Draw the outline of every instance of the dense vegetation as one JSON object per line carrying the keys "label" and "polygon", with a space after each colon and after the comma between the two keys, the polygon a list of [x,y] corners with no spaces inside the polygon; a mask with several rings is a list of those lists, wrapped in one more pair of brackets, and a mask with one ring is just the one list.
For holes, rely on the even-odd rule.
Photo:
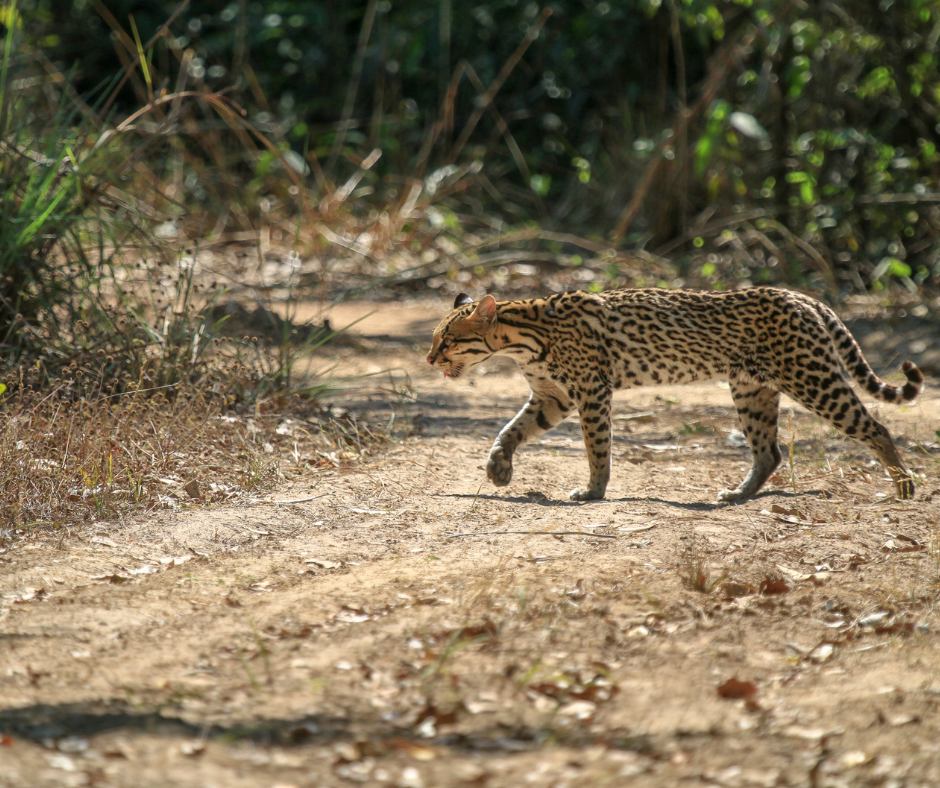
{"label": "dense vegetation", "polygon": [[[131,16],[143,42],[163,30],[149,58],[154,88],[173,87],[175,69],[183,62],[191,84],[208,91],[231,87],[253,122],[313,166],[320,196],[348,177],[375,147],[384,156],[366,177],[381,201],[403,194],[410,178],[423,177],[429,192],[460,179],[459,192],[447,204],[452,210],[608,237],[672,253],[740,243],[757,254],[737,255],[756,280],[800,282],[808,268],[823,284],[876,288],[893,278],[915,285],[940,283],[937,255],[940,76],[937,52],[940,6],[935,0],[854,0],[810,4],[772,0],[560,0],[546,5],[508,0],[484,3],[297,0],[175,3],[126,0],[35,1],[23,7],[34,36],[83,91],[91,91],[132,58],[114,29],[129,30]],[[128,111],[147,93],[140,68],[119,94],[118,110]],[[201,182],[193,196],[209,199],[212,188]],[[271,165],[265,157],[250,164],[257,170]]]}

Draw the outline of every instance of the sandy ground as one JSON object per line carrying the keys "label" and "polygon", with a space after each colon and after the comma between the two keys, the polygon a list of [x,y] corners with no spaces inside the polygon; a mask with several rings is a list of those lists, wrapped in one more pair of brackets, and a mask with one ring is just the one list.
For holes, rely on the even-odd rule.
{"label": "sandy ground", "polygon": [[894,786],[940,786],[940,516],[937,434],[940,388],[932,384],[913,408],[876,407],[921,479],[916,500],[896,502],[888,477],[867,451],[787,402],[780,432],[793,457],[758,497],[737,506],[715,506],[716,491],[737,484],[748,467],[727,389],[715,384],[622,392],[616,397],[613,478],[604,502],[571,504],[565,494],[588,476],[577,420],[569,420],[518,453],[513,484],[499,491],[485,481],[483,462],[494,435],[526,399],[527,387],[513,364],[492,362],[468,381],[444,382],[424,362],[430,333],[446,305],[431,302],[337,307],[330,320],[339,327],[373,309],[332,357],[341,375],[377,374],[354,381],[335,401],[401,436],[351,470],[315,470],[287,481],[263,505],[200,507],[20,541],[0,551],[0,786],[278,786],[492,786]]}

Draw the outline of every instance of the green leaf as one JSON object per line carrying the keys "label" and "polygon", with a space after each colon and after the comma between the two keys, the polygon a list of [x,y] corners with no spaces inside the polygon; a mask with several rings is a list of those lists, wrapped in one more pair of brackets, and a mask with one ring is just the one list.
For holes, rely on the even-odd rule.
{"label": "green leaf", "polygon": [[534,174],[530,179],[529,185],[532,190],[541,197],[545,197],[549,192],[551,184],[551,175]]}
{"label": "green leaf", "polygon": [[714,145],[714,139],[710,137],[703,137],[696,143],[694,169],[696,176],[701,177],[711,158],[712,149]]}
{"label": "green leaf", "polygon": [[899,277],[910,277],[912,272],[910,265],[892,257],[891,264],[889,270],[892,275]]}
{"label": "green leaf", "polygon": [[879,280],[887,274],[899,277],[910,277],[912,270],[908,264],[895,257],[885,256],[878,264],[872,272],[871,277],[873,281]]}

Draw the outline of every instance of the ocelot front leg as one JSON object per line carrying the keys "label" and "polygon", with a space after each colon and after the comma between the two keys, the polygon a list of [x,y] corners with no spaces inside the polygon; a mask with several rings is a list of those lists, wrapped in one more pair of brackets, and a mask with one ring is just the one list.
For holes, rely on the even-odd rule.
{"label": "ocelot front leg", "polygon": [[490,452],[486,468],[487,478],[498,487],[507,486],[511,480],[513,471],[512,460],[515,450],[525,442],[545,432],[563,421],[571,412],[574,406],[570,398],[558,388],[539,392],[533,391],[528,401],[519,412],[501,431],[494,442]]}
{"label": "ocelot front leg", "polygon": [[587,488],[576,488],[569,493],[569,499],[576,501],[586,501],[603,499],[610,478],[611,460],[611,409],[612,389],[601,387],[583,398],[579,406],[580,420],[590,467],[590,480]]}

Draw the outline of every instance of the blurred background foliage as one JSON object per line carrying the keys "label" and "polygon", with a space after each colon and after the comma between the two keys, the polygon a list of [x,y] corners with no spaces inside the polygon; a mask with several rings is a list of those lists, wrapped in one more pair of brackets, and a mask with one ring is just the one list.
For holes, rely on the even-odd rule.
{"label": "blurred background foliage", "polygon": [[[456,3],[446,0],[193,0],[187,4],[155,0],[20,0],[23,57],[48,59],[40,74],[63,73],[80,96],[95,97],[123,70],[132,74],[104,109],[120,120],[164,91],[223,92],[277,148],[225,146],[217,141],[232,121],[209,111],[187,119],[194,136],[171,147],[187,169],[174,196],[210,231],[225,200],[241,202],[232,222],[250,225],[259,200],[291,209],[287,177],[276,187],[266,175],[287,164],[303,181],[313,203],[335,200],[337,187],[354,178],[353,210],[374,215],[401,208],[420,183],[422,199],[438,203],[437,221],[478,224],[498,230],[531,225],[676,258],[680,277],[784,283],[838,290],[880,290],[891,285],[934,292],[940,283],[940,152],[939,0],[561,0],[544,5],[526,0]],[[133,64],[132,47],[156,37],[141,66]]]}

